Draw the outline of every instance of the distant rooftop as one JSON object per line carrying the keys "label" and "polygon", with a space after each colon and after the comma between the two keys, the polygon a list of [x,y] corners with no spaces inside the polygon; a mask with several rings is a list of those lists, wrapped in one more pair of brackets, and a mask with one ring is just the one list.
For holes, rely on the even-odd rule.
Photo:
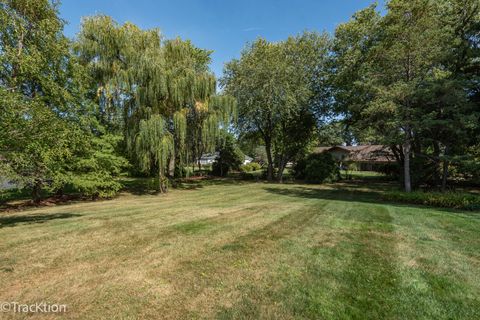
{"label": "distant rooftop", "polygon": [[393,154],[391,150],[388,146],[382,145],[358,145],[356,146],[341,146],[317,147],[312,151],[315,153],[320,153],[337,150],[342,150],[349,153],[349,160],[357,162],[373,162],[384,163],[391,162],[395,160]]}

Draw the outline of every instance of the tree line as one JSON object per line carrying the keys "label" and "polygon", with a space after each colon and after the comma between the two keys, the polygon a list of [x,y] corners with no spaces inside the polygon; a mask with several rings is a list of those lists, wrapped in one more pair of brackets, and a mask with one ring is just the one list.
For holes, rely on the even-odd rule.
{"label": "tree line", "polygon": [[100,15],[84,18],[79,32],[73,41],[63,34],[64,21],[58,17],[59,2],[46,0],[5,0],[0,2],[0,175],[32,191],[32,197],[39,201],[42,191],[61,193],[68,187],[88,196],[112,197],[121,187],[117,178],[124,172],[157,177],[159,191],[166,192],[169,184],[185,174],[185,167],[197,164],[202,154],[214,151],[231,140],[232,133],[244,145],[263,146],[266,154],[266,179],[282,181],[287,163],[304,159],[314,145],[332,143],[378,143],[390,146],[401,170],[400,178],[407,192],[425,181],[446,188],[449,175],[460,174],[468,179],[478,179],[480,175],[480,10],[478,0],[390,0],[384,14],[374,5],[358,12],[347,22],[338,26],[334,35],[309,31],[275,43],[260,39],[246,45],[239,58],[226,63],[223,77],[217,80],[209,68],[212,51],[198,48],[189,40],[163,38],[158,29],[143,30],[132,23],[119,24],[108,16]]}
{"label": "tree line", "polygon": [[0,148],[2,174],[18,184],[32,189],[33,199],[38,200],[42,189],[61,193],[67,186],[91,196],[111,196],[121,188],[116,178],[126,170],[139,174],[156,175],[158,179],[158,191],[165,192],[169,181],[192,159],[198,159],[202,153],[214,150],[216,143],[236,116],[236,102],[232,97],[216,94],[216,80],[209,68],[211,51],[198,48],[189,41],[178,39],[163,39],[158,29],[143,30],[131,23],[119,24],[107,16],[100,15],[84,18],[79,34],[74,41],[67,39],[62,32],[64,23],[58,16],[58,2],[41,1],[2,1],[0,17],[1,26],[0,51],[2,68],[0,79],[0,98],[2,102]]}
{"label": "tree line", "polygon": [[246,47],[240,58],[227,64],[222,82],[226,92],[237,99],[239,107],[239,129],[244,140],[260,139],[265,146],[268,164],[268,178],[273,179],[273,167],[277,169],[277,179],[281,181],[285,162],[302,160],[312,143],[328,145],[332,143],[384,144],[390,147],[398,165],[395,169],[407,192],[425,183],[445,189],[451,171],[467,180],[478,179],[480,175],[480,2],[473,0],[391,0],[386,3],[386,13],[381,13],[375,4],[356,12],[348,22],[338,25],[332,38],[328,34],[306,33],[273,44],[261,38]]}

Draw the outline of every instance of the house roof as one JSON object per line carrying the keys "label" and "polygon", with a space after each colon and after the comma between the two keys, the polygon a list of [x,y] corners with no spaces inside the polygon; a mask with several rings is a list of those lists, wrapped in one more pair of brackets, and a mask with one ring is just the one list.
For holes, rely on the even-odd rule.
{"label": "house roof", "polygon": [[212,153],[202,154],[201,158],[199,159],[202,160],[217,160],[215,159],[219,156],[219,152],[216,152]]}
{"label": "house roof", "polygon": [[314,153],[322,153],[328,151],[332,151],[336,149],[344,150],[349,153],[349,160],[356,162],[370,162],[385,163],[394,161],[394,157],[392,151],[388,146],[382,145],[358,145],[356,146],[340,146],[322,147],[318,147],[314,149]]}
{"label": "house roof", "polygon": [[[213,152],[215,153],[210,153],[202,154],[200,160],[217,160],[215,159],[219,156],[219,152]],[[254,159],[246,154],[244,157],[244,160],[248,160],[251,161]]]}
{"label": "house roof", "polygon": [[313,153],[323,153],[323,152],[328,150],[332,148],[331,146],[325,147],[327,146],[323,146],[321,147],[317,147],[313,149]]}

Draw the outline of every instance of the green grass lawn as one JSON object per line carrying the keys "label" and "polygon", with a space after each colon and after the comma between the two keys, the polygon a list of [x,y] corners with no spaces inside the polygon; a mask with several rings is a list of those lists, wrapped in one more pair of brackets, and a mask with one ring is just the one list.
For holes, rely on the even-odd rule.
{"label": "green grass lawn", "polygon": [[355,180],[368,180],[387,181],[392,180],[392,178],[382,173],[373,171],[356,171],[348,170],[350,171],[340,170],[341,175],[343,179],[349,178]]}
{"label": "green grass lawn", "polygon": [[[0,300],[24,303],[45,302],[67,304],[67,312],[61,317],[74,319],[332,319],[480,319],[480,213],[381,203],[377,191],[388,188],[388,184],[366,185],[354,182],[324,186],[235,182],[226,180],[188,185],[162,196],[141,193],[125,194],[111,201],[81,202],[0,215]],[[1,319],[20,319],[29,315],[2,313]],[[36,314],[35,318],[59,318],[53,314]]]}

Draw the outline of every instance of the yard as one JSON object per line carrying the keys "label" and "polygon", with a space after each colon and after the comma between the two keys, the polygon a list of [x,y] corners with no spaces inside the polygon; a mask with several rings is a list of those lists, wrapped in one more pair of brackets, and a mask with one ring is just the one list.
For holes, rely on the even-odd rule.
{"label": "yard", "polygon": [[[369,184],[368,188],[357,181],[328,185],[274,184],[220,180],[190,184],[161,196],[148,194],[138,190],[109,201],[79,202],[0,215],[0,301],[16,301],[20,303],[48,302],[67,305],[66,319],[140,319],[145,318],[186,319],[207,318],[230,319],[343,319],[347,318],[392,319],[480,319],[480,214],[380,202],[378,195],[388,184]],[[27,314],[3,313],[1,319],[27,318]],[[36,314],[40,318],[58,318],[58,314]]]}

